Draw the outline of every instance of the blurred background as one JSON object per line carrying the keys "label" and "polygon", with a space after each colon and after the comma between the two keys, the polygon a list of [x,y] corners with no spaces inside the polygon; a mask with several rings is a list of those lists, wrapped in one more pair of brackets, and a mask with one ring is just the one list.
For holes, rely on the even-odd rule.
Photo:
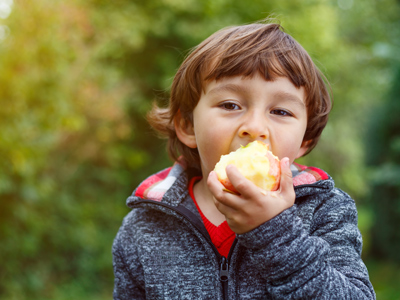
{"label": "blurred background", "polygon": [[0,300],[41,299],[111,299],[113,284],[111,245],[127,209],[124,202],[137,184],[147,176],[172,164],[165,153],[165,141],[158,139],[144,119],[154,99],[165,104],[173,76],[188,50],[221,27],[260,20],[272,15],[279,19],[286,30],[303,45],[330,81],[334,98],[334,106],[329,123],[317,148],[298,162],[323,168],[335,178],[337,186],[348,192],[356,201],[359,212],[359,225],[364,237],[363,258],[367,264],[378,299],[400,299],[400,175],[400,0],[390,0],[116,0],[112,1],[98,0],[0,0]]}

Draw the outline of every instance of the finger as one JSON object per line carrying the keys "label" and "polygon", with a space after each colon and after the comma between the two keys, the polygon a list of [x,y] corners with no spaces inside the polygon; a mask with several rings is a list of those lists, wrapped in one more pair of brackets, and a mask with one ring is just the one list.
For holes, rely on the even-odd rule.
{"label": "finger", "polygon": [[228,178],[237,191],[244,197],[242,198],[247,198],[251,197],[260,193],[260,189],[252,182],[243,176],[239,171],[234,165],[228,165],[226,168],[226,173]]}
{"label": "finger", "polygon": [[283,198],[290,202],[294,202],[295,195],[294,191],[292,175],[291,168],[290,170],[289,158],[286,157],[281,160],[280,164],[281,168],[281,178],[280,187],[279,191]]}
{"label": "finger", "polygon": [[[207,180],[207,184],[209,189],[213,196],[219,200],[221,199],[223,203],[224,201],[224,199],[227,195],[226,189],[218,179],[218,177],[215,171],[211,171],[209,175]],[[232,194],[235,195],[237,194]]]}
{"label": "finger", "polygon": [[236,210],[237,209],[242,205],[240,196],[234,194],[228,193],[224,191],[224,186],[220,183],[216,174],[213,170],[209,175],[207,180],[207,184],[210,191],[213,195],[214,197],[214,201],[218,209],[219,208],[223,208],[221,205],[231,208]]}
{"label": "finger", "polygon": [[221,191],[225,188],[224,187],[218,179],[218,177],[215,171],[211,171],[207,179],[207,185],[209,189],[214,196],[222,195]]}

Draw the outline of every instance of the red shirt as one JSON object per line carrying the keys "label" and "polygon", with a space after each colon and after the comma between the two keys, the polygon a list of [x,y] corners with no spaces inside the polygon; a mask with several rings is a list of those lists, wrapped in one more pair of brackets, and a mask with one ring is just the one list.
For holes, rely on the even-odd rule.
{"label": "red shirt", "polygon": [[191,179],[188,187],[189,193],[195,204],[201,216],[203,222],[211,238],[211,240],[214,245],[218,250],[221,255],[227,257],[230,249],[234,240],[236,236],[234,232],[230,228],[226,220],[217,226],[210,222],[204,215],[200,209],[198,205],[194,196],[193,189],[194,183],[201,179],[201,177],[195,177]]}

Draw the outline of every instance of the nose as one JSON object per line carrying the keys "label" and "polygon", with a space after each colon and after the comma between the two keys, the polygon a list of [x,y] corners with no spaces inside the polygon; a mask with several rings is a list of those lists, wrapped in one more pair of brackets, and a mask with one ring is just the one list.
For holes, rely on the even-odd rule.
{"label": "nose", "polygon": [[264,140],[268,139],[269,135],[269,133],[267,121],[264,115],[260,113],[255,112],[248,115],[243,122],[243,123],[239,130],[239,136],[242,138],[247,138],[253,140]]}

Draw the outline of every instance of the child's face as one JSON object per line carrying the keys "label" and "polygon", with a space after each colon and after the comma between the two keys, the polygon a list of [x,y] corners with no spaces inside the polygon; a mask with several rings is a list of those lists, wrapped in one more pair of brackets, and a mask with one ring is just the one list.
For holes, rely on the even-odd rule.
{"label": "child's face", "polygon": [[306,152],[307,148],[303,143],[303,139],[307,124],[307,112],[305,102],[305,93],[304,88],[297,88],[285,77],[279,77],[274,81],[267,81],[258,75],[251,78],[242,78],[241,76],[225,78],[208,83],[198,103],[193,112],[193,127],[186,131],[190,135],[183,137],[183,142],[191,148],[197,147],[199,151],[203,176],[207,176],[219,160],[221,155],[227,154],[255,140],[263,141],[270,146],[270,150],[281,159],[288,156],[291,163]]}

